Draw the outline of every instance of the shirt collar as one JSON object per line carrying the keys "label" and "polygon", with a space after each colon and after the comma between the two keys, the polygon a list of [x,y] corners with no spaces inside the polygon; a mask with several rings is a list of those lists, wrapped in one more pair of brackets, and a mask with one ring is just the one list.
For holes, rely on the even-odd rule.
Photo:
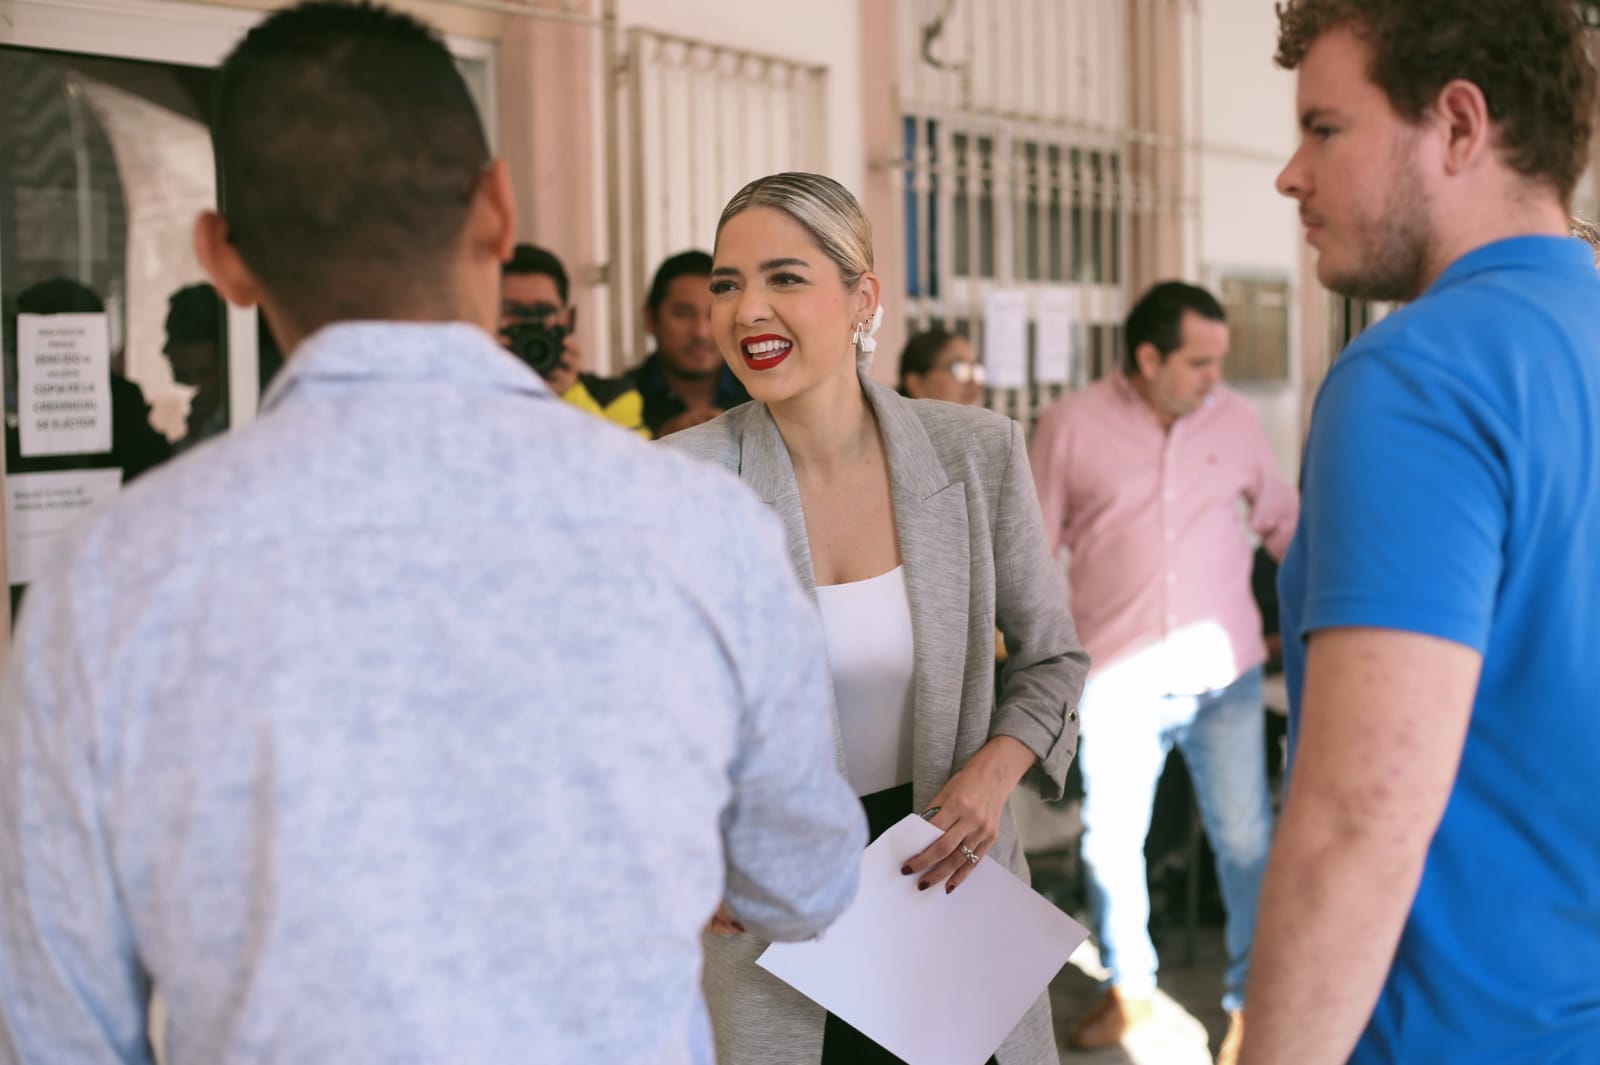
{"label": "shirt collar", "polygon": [[285,364],[261,402],[262,412],[272,409],[299,384],[326,381],[423,382],[454,384],[469,388],[512,391],[547,397],[552,395],[539,376],[480,329],[468,323],[344,322],[325,327],[302,342]]}
{"label": "shirt collar", "polygon": [[660,367],[660,359],[658,354],[652,353],[640,364],[635,373],[635,385],[645,397],[663,397],[676,399],[670,388]]}
{"label": "shirt collar", "polygon": [[[1112,372],[1115,380],[1114,388],[1123,401],[1136,409],[1158,427],[1163,426],[1160,417],[1145,398],[1134,386],[1126,372],[1118,369]],[[1207,395],[1198,408],[1174,419],[1171,428],[1175,430],[1178,426],[1189,424],[1198,416],[1213,408],[1224,384],[1220,381]]]}
{"label": "shirt collar", "polygon": [[1148,404],[1129,379],[1127,374],[1118,367],[1111,375],[1115,381],[1114,388],[1117,394],[1126,402],[1147,408]]}
{"label": "shirt collar", "polygon": [[1537,269],[1570,268],[1589,274],[1595,271],[1594,254],[1587,244],[1575,238],[1538,235],[1527,235],[1499,240],[1473,250],[1457,259],[1435,280],[1429,291],[1442,290],[1483,272],[1506,269],[1533,268]]}
{"label": "shirt collar", "polygon": [[[681,404],[682,400],[671,387],[662,368],[660,354],[656,352],[647,357],[635,371],[635,384],[643,396]],[[737,377],[725,364],[721,369],[715,393],[714,404],[725,410],[748,400],[748,396],[744,391]]]}

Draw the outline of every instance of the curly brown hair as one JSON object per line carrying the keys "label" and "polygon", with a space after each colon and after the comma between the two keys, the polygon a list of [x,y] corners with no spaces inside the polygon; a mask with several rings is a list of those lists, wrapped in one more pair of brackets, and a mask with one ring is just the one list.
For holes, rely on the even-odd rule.
{"label": "curly brown hair", "polygon": [[1597,110],[1596,72],[1588,53],[1585,26],[1573,0],[1393,0],[1286,0],[1275,5],[1280,25],[1276,62],[1285,69],[1295,70],[1317,38],[1334,29],[1350,29],[1372,48],[1370,76],[1404,120],[1416,123],[1448,82],[1466,79],[1483,91],[1492,119],[1499,125],[1500,145],[1507,164],[1528,179],[1549,185],[1568,203],[1589,161],[1589,145]]}

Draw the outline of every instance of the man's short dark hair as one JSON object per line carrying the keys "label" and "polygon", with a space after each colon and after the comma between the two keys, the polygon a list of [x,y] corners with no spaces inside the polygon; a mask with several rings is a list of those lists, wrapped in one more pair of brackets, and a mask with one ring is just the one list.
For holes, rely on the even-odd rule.
{"label": "man's short dark hair", "polygon": [[556,285],[561,304],[569,304],[569,277],[563,263],[554,253],[542,247],[526,243],[515,245],[512,257],[503,265],[502,276],[521,276],[542,275],[550,277]]}
{"label": "man's short dark hair", "polygon": [[1185,312],[1192,312],[1210,321],[1226,322],[1226,313],[1219,301],[1205,289],[1178,281],[1167,281],[1156,284],[1141,297],[1127,317],[1124,330],[1126,347],[1124,369],[1129,374],[1139,373],[1137,351],[1142,344],[1149,343],[1155,346],[1163,362],[1183,344],[1181,323]]}
{"label": "man's short dark hair", "polygon": [[1280,26],[1276,61],[1287,70],[1297,68],[1316,39],[1333,29],[1349,29],[1372,48],[1370,76],[1402,118],[1415,124],[1449,81],[1463,78],[1480,88],[1499,131],[1499,146],[1508,165],[1527,179],[1547,185],[1567,203],[1587,166],[1597,102],[1596,73],[1587,51],[1586,31],[1575,0],[1420,0],[1287,0],[1276,5]]}
{"label": "man's short dark hair", "polygon": [[688,250],[671,256],[662,262],[655,273],[647,297],[646,306],[652,315],[657,314],[667,297],[671,284],[680,277],[703,277],[709,280],[713,265],[712,255],[700,250]]}
{"label": "man's short dark hair", "polygon": [[219,344],[222,336],[224,311],[222,302],[214,287],[208,283],[200,283],[181,288],[171,294],[165,323],[166,341],[168,345],[207,341]]}
{"label": "man's short dark hair", "polygon": [[104,301],[93,289],[73,279],[57,277],[31,285],[16,294],[14,301],[7,298],[0,316],[3,321],[3,331],[9,343],[14,342],[17,314],[46,315],[76,313],[103,313],[105,309]]}
{"label": "man's short dark hair", "polygon": [[476,108],[448,50],[436,32],[414,19],[372,4],[315,1],[273,14],[251,31],[225,61],[218,77],[212,130],[218,167],[219,203],[238,253],[289,317],[305,330],[346,318],[388,318],[414,304],[416,293],[437,291],[448,283],[454,254],[491,154]]}
{"label": "man's short dark hair", "polygon": [[16,314],[45,315],[81,313],[103,313],[105,309],[104,301],[94,290],[78,281],[63,277],[58,277],[34,284],[20,292],[16,298]]}

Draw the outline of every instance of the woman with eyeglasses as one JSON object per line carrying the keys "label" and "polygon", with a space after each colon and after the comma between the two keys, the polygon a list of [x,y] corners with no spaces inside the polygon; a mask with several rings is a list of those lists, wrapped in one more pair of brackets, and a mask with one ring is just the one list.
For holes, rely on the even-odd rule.
{"label": "woman with eyeglasses", "polygon": [[980,404],[986,377],[984,367],[977,361],[970,343],[963,337],[940,328],[934,328],[910,338],[902,351],[899,368],[901,393],[909,398],[942,400],[965,405]]}
{"label": "woman with eyeglasses", "polygon": [[[1026,880],[1027,868],[1006,800],[1026,775],[1049,797],[1060,796],[1076,745],[1078,699],[1088,664],[1067,609],[1062,575],[1050,554],[1019,425],[981,408],[910,401],[865,373],[881,308],[868,223],[855,197],[829,177],[790,173],[757,179],[730,200],[718,225],[711,278],[713,339],[754,401],[666,441],[734,472],[775,509],[785,525],[796,575],[819,602],[832,678],[841,770],[860,795],[873,837],[916,810],[943,833],[926,851],[896,856],[921,890],[951,892],[988,856]],[[719,1061],[727,1065],[861,1065],[898,1060],[753,963],[767,944],[742,915],[722,909],[707,929],[704,979]],[[1042,994],[995,1053],[999,1065],[1056,1065],[1048,999]],[[997,699],[993,635],[998,625],[1010,651]]]}

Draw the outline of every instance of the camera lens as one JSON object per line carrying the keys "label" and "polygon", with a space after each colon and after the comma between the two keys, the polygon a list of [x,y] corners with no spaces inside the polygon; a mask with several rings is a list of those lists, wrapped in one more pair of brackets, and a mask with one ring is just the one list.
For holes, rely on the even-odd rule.
{"label": "camera lens", "polygon": [[509,323],[501,333],[507,348],[543,377],[548,377],[559,365],[562,358],[567,331],[559,326],[547,326],[538,321],[525,319]]}

